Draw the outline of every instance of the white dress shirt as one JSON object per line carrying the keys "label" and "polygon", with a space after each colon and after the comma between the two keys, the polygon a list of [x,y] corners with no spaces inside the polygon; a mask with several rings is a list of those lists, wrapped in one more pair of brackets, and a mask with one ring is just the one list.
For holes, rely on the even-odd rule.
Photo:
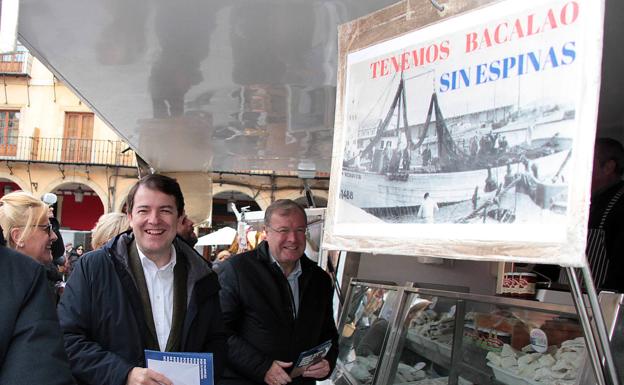
{"label": "white dress shirt", "polygon": [[[293,318],[297,318],[299,307],[299,282],[298,280],[302,273],[301,265],[300,260],[297,260],[295,267],[291,273],[286,277],[291,290],[291,299],[293,307]],[[272,260],[280,269],[285,275],[284,270],[282,267],[272,255],[270,255]]]}
{"label": "white dress shirt", "polygon": [[171,245],[171,259],[165,266],[158,268],[156,264],[144,255],[137,244],[138,253],[140,257],[150,300],[152,313],[159,346],[161,351],[165,350],[171,329],[173,308],[173,299],[174,267],[176,263],[176,254],[175,247]]}

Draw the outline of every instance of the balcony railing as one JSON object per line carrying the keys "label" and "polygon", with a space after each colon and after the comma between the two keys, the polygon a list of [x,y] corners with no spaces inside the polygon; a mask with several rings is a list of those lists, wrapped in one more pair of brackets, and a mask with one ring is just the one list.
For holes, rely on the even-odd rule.
{"label": "balcony railing", "polygon": [[22,50],[12,53],[0,54],[0,73],[5,74],[29,74],[32,63],[32,57],[27,50],[21,51]]}
{"label": "balcony railing", "polygon": [[113,166],[136,167],[136,160],[134,152],[128,149],[128,145],[120,141],[64,138],[49,138],[18,136],[0,136],[0,160],[27,161],[34,162],[64,164],[104,165]]}

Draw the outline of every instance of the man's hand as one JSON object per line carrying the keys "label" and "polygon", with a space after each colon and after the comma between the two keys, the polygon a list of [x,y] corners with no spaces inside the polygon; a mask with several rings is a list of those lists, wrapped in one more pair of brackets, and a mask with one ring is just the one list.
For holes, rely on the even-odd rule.
{"label": "man's hand", "polygon": [[317,363],[310,366],[303,372],[302,377],[320,378],[324,378],[328,375],[330,371],[330,367],[329,363],[325,358]]}
{"label": "man's hand", "polygon": [[174,385],[168,378],[161,374],[151,369],[146,368],[134,367],[129,373],[127,379],[126,385]]}
{"label": "man's hand", "polygon": [[265,383],[269,385],[284,385],[291,382],[292,380],[289,375],[285,372],[284,368],[292,367],[292,362],[284,362],[275,360],[265,375],[264,378]]}

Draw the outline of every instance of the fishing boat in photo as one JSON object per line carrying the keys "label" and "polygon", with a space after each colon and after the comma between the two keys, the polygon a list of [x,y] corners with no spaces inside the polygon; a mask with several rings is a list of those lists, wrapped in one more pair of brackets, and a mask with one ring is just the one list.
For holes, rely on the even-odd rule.
{"label": "fishing boat in photo", "polygon": [[[384,210],[404,211],[417,210],[426,192],[441,206],[448,205],[492,194],[509,180],[524,174],[535,183],[556,186],[557,194],[566,186],[564,168],[571,153],[572,137],[569,133],[574,119],[574,111],[557,106],[542,105],[515,111],[510,108],[500,108],[481,112],[479,116],[460,116],[445,120],[435,91],[431,96],[426,121],[418,126],[408,124],[405,96],[405,83],[402,78],[388,111],[367,138],[358,137],[349,141],[350,148],[345,148],[339,194],[339,198],[373,214],[383,214]],[[534,197],[541,207],[548,208],[549,202],[546,189]],[[556,176],[557,182],[542,182]],[[478,120],[489,116],[489,120]],[[497,114],[503,118],[494,119]]]}

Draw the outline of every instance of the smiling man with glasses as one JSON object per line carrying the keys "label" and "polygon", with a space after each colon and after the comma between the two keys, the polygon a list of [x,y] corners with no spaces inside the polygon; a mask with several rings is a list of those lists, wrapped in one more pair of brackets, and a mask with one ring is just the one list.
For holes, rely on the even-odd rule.
{"label": "smiling man with glasses", "polygon": [[[314,384],[316,380],[326,379],[333,369],[337,355],[337,333],[333,317],[332,286],[329,276],[303,253],[306,247],[307,219],[305,210],[293,200],[277,200],[266,209],[264,219],[266,238],[255,250],[234,256],[222,264],[220,269],[221,303],[226,329],[230,336],[228,340],[228,362],[221,384],[266,384],[270,385],[299,384]],[[307,368],[300,377],[291,378],[290,374],[293,365],[301,352],[311,349],[328,340],[332,340],[332,346],[325,359]]]}

